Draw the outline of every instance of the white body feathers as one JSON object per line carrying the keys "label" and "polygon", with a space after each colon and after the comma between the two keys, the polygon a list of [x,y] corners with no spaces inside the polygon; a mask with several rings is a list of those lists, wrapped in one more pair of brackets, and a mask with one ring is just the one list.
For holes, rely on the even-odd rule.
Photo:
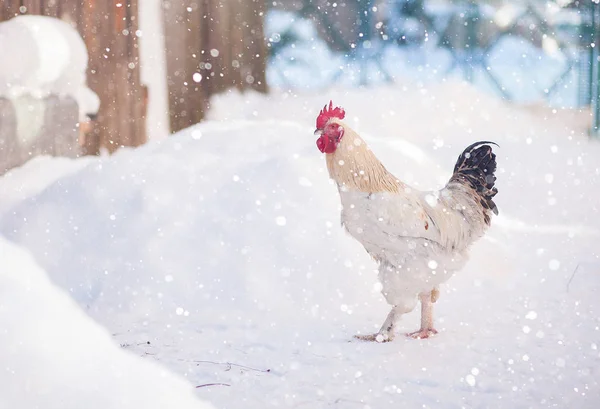
{"label": "white body feathers", "polygon": [[399,192],[385,192],[369,193],[351,190],[340,185],[340,195],[343,208],[341,216],[342,223],[350,235],[360,242],[371,256],[379,262],[379,278],[383,286],[383,294],[390,305],[416,304],[417,294],[431,291],[449,278],[458,270],[462,268],[468,259],[467,248],[484,233],[486,225],[477,201],[469,191],[458,184],[453,184],[438,192],[420,192],[403,186]]}

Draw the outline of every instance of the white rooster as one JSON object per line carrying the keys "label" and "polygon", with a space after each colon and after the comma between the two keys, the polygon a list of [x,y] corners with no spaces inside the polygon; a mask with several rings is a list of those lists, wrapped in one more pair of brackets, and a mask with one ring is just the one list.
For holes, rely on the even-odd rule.
{"label": "white rooster", "polygon": [[398,319],[415,308],[418,299],[421,303],[421,329],[408,335],[414,338],[427,338],[437,333],[433,325],[433,304],[439,296],[439,286],[465,265],[469,246],[484,234],[490,223],[491,213],[499,214],[493,199],[498,190],[494,187],[496,166],[495,155],[487,142],[478,142],[468,146],[459,157],[450,180],[444,188],[438,191],[423,192],[407,186],[387,170],[356,132],[342,121],[345,115],[343,108],[333,108],[332,102],[319,113],[316,123],[317,147],[325,154],[329,175],[337,184],[343,208],[341,215],[342,223],[349,234],[359,241],[379,265],[379,279],[383,287],[382,293],[392,308],[379,332],[371,335],[356,335],[361,340],[383,342],[392,341]]}

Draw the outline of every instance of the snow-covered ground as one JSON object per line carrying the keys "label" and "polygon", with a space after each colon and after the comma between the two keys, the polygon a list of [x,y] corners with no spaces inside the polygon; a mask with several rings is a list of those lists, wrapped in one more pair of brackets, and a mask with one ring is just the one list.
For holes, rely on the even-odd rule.
{"label": "snow-covered ground", "polygon": [[[600,406],[598,371],[600,364],[600,256],[597,245],[600,238],[600,144],[588,141],[577,124],[566,121],[559,111],[528,111],[505,104],[462,84],[444,84],[429,88],[401,83],[392,87],[351,90],[331,90],[325,95],[277,93],[266,96],[232,93],[215,99],[210,121],[135,150],[124,149],[109,157],[74,160],[38,158],[0,178],[0,234],[31,252],[53,283],[67,292],[93,319],[113,334],[113,341],[140,360],[153,361],[186,378],[197,397],[219,408],[385,408],[596,408]],[[498,141],[498,206],[501,211],[488,235],[473,247],[471,263],[445,286],[436,307],[439,336],[420,342],[399,337],[388,345],[352,341],[352,334],[376,329],[389,309],[378,291],[376,267],[361,247],[345,234],[339,224],[339,201],[312,135],[316,113],[330,99],[346,108],[348,121],[362,134],[389,169],[406,182],[421,189],[439,188],[448,178],[459,152],[474,140]],[[32,331],[13,325],[18,299],[1,297],[0,326],[12,346],[24,341],[41,355],[61,353],[65,361],[80,359],[70,340],[54,340],[48,351],[32,341]],[[59,300],[41,294],[23,313],[24,319],[40,319],[35,311],[52,312]],[[13,360],[23,379],[39,369],[31,360]],[[402,321],[402,331],[415,330],[419,319],[415,312]],[[71,328],[77,336],[93,324],[81,318],[81,331]],[[16,274],[1,268],[3,282]],[[34,399],[43,393],[37,388],[28,388]],[[40,291],[57,293],[47,282]],[[91,342],[88,348],[91,357],[98,352]],[[35,379],[57,376],[50,371]],[[18,291],[26,292],[28,283],[21,283]]]}

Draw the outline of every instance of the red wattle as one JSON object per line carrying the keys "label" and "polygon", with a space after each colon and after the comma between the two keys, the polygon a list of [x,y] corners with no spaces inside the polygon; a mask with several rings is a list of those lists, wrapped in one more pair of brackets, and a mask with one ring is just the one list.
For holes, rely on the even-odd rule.
{"label": "red wattle", "polygon": [[322,135],[317,141],[317,146],[319,150],[323,153],[325,153],[329,154],[335,152],[338,143],[332,140],[332,139],[325,135]]}

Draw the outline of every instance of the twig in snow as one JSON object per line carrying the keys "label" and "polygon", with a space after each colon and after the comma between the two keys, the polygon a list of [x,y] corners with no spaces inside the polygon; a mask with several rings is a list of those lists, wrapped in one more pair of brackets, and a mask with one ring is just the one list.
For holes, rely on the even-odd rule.
{"label": "twig in snow", "polygon": [[205,363],[219,365],[225,365],[229,367],[225,370],[227,371],[231,370],[231,367],[236,367],[253,371],[264,373],[270,373],[272,369],[259,369],[250,367],[243,365],[227,362],[220,362],[204,360],[191,360],[179,359],[179,361],[198,363]]}
{"label": "twig in snow", "polygon": [[120,344],[120,347],[125,348],[133,346],[149,345],[151,344],[150,341],[145,341],[147,342],[135,343],[136,344],[124,343]]}
{"label": "twig in snow", "polygon": [[570,289],[570,285],[576,274],[580,266],[579,262],[576,267],[567,284],[567,293],[568,293]]}
{"label": "twig in snow", "polygon": [[335,405],[342,402],[353,403],[359,404],[361,405],[365,405],[365,403],[361,401],[352,400],[343,398],[338,398],[332,403]]}
{"label": "twig in snow", "polygon": [[231,386],[230,384],[222,383],[207,383],[209,384],[204,384],[196,386],[196,388],[199,388],[213,386]]}

